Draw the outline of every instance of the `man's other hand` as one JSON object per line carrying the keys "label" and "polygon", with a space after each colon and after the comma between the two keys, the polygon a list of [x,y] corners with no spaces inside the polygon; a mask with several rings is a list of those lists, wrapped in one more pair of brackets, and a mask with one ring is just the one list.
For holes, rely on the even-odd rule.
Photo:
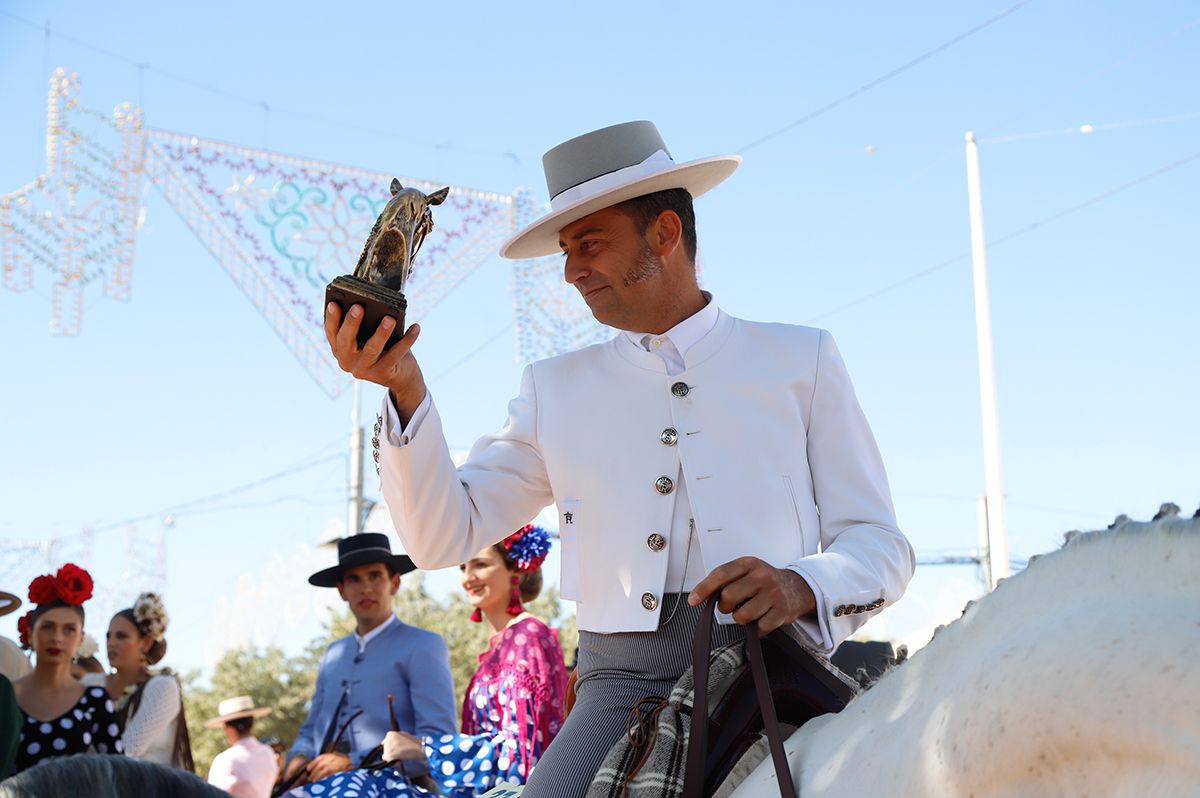
{"label": "man's other hand", "polygon": [[311,782],[318,781],[331,775],[353,769],[352,761],[346,754],[338,753],[326,753],[318,756],[308,764],[308,777]]}
{"label": "man's other hand", "polygon": [[417,761],[425,759],[425,753],[422,741],[418,738],[405,732],[389,731],[383,741],[383,758],[384,762],[401,761]]}
{"label": "man's other hand", "polygon": [[799,573],[786,569],[778,569],[755,557],[746,556],[718,566],[691,591],[688,598],[689,604],[696,607],[719,590],[720,598],[717,607],[723,613],[730,614],[738,624],[747,625],[756,622],[761,633],[766,634],[816,610],[816,600],[811,588]]}
{"label": "man's other hand", "polygon": [[297,754],[288,761],[285,769],[284,778],[286,780],[291,779],[295,773],[306,765],[310,761],[308,757],[301,754]]}
{"label": "man's other hand", "polygon": [[337,303],[329,303],[326,309],[324,327],[327,340],[340,368],[358,379],[368,381],[389,389],[402,423],[406,424],[425,397],[426,388],[420,368],[411,350],[420,333],[420,325],[412,324],[402,337],[385,352],[384,347],[396,323],[395,319],[386,316],[364,346],[358,346],[357,338],[363,315],[361,305],[352,305],[345,319]]}

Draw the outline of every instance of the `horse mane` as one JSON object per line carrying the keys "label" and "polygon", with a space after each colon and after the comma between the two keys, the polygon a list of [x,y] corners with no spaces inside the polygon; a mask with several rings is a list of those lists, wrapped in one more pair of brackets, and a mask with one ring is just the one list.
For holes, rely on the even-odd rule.
{"label": "horse mane", "polygon": [[[975,612],[981,603],[995,595],[1006,595],[1007,591],[1024,590],[1030,580],[1039,578],[1045,568],[1058,568],[1064,559],[1072,559],[1072,552],[1080,547],[1100,546],[1119,547],[1132,540],[1148,535],[1172,536],[1194,533],[1200,538],[1200,508],[1190,519],[1179,516],[1180,508],[1172,502],[1163,503],[1151,521],[1143,522],[1133,521],[1127,514],[1119,514],[1107,528],[1087,531],[1071,530],[1063,533],[1061,547],[1051,552],[1031,556],[1023,570],[999,581],[992,593],[966,603],[960,617],[937,628],[934,633],[934,639]],[[902,663],[899,659],[889,672]]]}
{"label": "horse mane", "polygon": [[[931,641],[837,713],[816,718],[797,731],[786,743],[801,794],[835,798],[866,795],[980,796],[1101,794],[1129,796],[1190,794],[1200,771],[1200,737],[1196,733],[1200,691],[1200,639],[1195,634],[1200,602],[1200,514],[1184,519],[1175,505],[1165,505],[1154,521],[1119,520],[1109,529],[1067,533],[1060,549],[1031,559],[1025,569],[1004,580],[939,631]],[[733,794],[737,796],[766,795],[771,769],[759,766]]]}

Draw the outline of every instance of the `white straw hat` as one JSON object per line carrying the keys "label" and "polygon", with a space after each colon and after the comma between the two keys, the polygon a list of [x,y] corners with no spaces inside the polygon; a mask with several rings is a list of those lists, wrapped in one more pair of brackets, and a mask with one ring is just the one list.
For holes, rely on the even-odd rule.
{"label": "white straw hat", "polygon": [[210,719],[205,722],[205,728],[218,728],[230,721],[242,718],[259,718],[271,713],[271,708],[255,708],[253,700],[250,696],[238,696],[220,701],[218,708],[218,717]]}
{"label": "white straw hat", "polygon": [[512,259],[539,257],[559,252],[558,235],[564,227],[594,212],[633,198],[673,188],[685,188],[694,199],[724,181],[742,161],[738,155],[717,156],[678,164],[672,159],[655,125],[648,121],[637,121],[610,126],[569,140],[548,151],[542,159],[551,201],[551,212],[532,223],[503,244],[500,250],[501,257]]}

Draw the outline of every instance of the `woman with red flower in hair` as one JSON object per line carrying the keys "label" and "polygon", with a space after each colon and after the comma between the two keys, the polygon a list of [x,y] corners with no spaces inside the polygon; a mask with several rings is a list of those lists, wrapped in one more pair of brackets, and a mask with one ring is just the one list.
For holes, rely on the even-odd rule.
{"label": "woman with red flower in hair", "polygon": [[25,770],[44,759],[92,751],[99,753],[121,753],[120,731],[113,703],[103,688],[82,685],[72,677],[70,668],[73,657],[83,638],[84,612],[82,604],[92,596],[93,582],[87,571],[73,564],[66,564],[54,575],[38,576],[29,586],[29,599],[36,607],[18,622],[22,646],[35,652],[35,670],[13,683],[17,703],[23,715],[16,764],[16,771]]}

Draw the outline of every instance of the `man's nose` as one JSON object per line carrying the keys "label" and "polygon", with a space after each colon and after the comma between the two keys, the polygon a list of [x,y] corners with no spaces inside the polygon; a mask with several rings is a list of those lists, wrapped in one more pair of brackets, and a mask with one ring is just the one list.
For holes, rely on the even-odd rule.
{"label": "man's nose", "polygon": [[590,274],[590,270],[581,264],[580,260],[569,255],[565,257],[564,270],[564,280],[569,284],[573,285],[579,280]]}

